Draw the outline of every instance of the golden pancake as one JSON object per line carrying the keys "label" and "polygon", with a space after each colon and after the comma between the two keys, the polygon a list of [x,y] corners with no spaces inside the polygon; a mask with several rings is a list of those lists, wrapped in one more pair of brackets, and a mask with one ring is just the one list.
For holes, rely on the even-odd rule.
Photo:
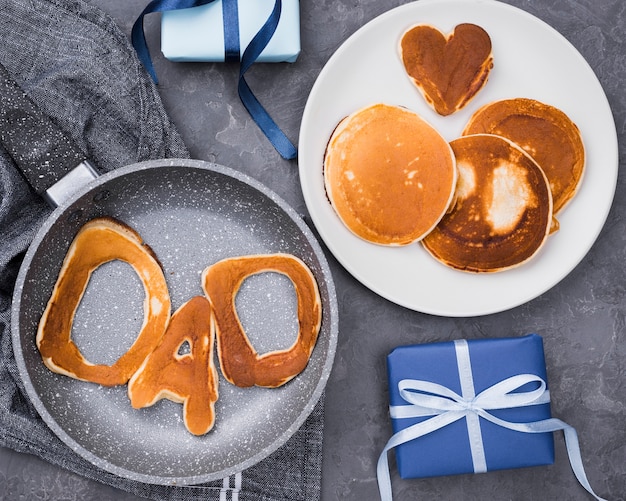
{"label": "golden pancake", "polygon": [[[175,312],[159,345],[146,359],[130,380],[128,386],[128,394],[133,408],[149,407],[164,398],[183,404],[183,420],[188,431],[196,435],[202,435],[211,430],[215,422],[214,405],[218,398],[218,376],[213,355],[215,337],[211,304],[204,296],[196,296],[185,303]],[[189,350],[184,350],[185,345]]]}
{"label": "golden pancake", "polygon": [[[218,356],[222,373],[229,382],[240,387],[259,386],[270,388],[275,388],[283,385],[304,370],[315,346],[321,324],[321,299],[315,277],[308,267],[298,258],[289,254],[271,254],[269,255],[252,255],[225,259],[214,264],[205,269],[202,275],[202,286],[213,308],[217,337]],[[261,354],[256,351],[245,332],[236,310],[235,301],[237,293],[246,278],[252,275],[269,271],[284,274],[292,281],[297,298],[298,324],[299,328],[296,340],[290,347]]]}
{"label": "golden pancake", "polygon": [[473,115],[464,130],[463,135],[483,133],[494,134],[505,137],[516,143],[532,156],[541,167],[549,180],[552,193],[554,206],[553,211],[555,215],[574,197],[580,185],[585,165],[585,151],[579,129],[566,114],[554,107],[532,99],[516,98],[494,102],[484,106]]}
{"label": "golden pancake", "polygon": [[457,158],[459,177],[456,193],[455,205],[439,224],[422,242],[426,250],[437,259],[446,265],[460,270],[474,272],[496,272],[517,266],[527,261],[537,253],[548,237],[552,215],[552,197],[546,176],[536,162],[523,150],[513,142],[499,136],[482,134],[462,137],[452,141],[451,145]]}
{"label": "golden pancake", "polygon": [[484,29],[474,24],[465,23],[455,27],[454,32],[446,36],[433,26],[423,24],[412,27],[403,34],[400,41],[400,55],[406,71],[429,105],[440,115],[447,116],[463,108],[485,85],[493,65],[491,38]]}
{"label": "golden pancake", "polygon": [[383,245],[404,245],[420,240],[433,229],[446,211],[452,199],[456,182],[455,160],[450,146],[440,134],[417,114],[401,107],[382,104],[375,104],[355,112],[340,122],[329,140],[324,160],[324,179],[327,196],[340,219],[354,234],[367,241]]}
{"label": "golden pancake", "polygon": [[[150,248],[132,228],[109,217],[92,219],[81,228],[69,248],[50,299],[39,323],[36,342],[45,364],[52,371],[75,378],[109,386],[125,384],[147,356],[158,344],[170,319],[170,301],[168,289],[161,266]],[[136,339],[128,351],[112,365],[93,364],[85,359],[71,338],[71,334],[74,317],[93,271],[103,264],[115,260],[121,260],[132,266],[142,283],[145,291],[144,310],[144,322]]]}

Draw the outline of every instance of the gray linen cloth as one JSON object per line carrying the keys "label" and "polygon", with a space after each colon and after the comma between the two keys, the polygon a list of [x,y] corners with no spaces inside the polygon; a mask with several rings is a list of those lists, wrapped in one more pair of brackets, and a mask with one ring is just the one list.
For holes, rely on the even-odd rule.
{"label": "gray linen cloth", "polygon": [[[83,150],[103,172],[142,160],[170,157],[188,157],[188,152],[174,126],[168,118],[156,89],[140,64],[129,41],[108,16],[96,8],[79,0],[0,0],[0,62],[25,91]],[[264,461],[230,478],[196,487],[173,487],[144,484],[124,479],[98,469],[65,446],[43,422],[28,399],[20,380],[12,348],[10,327],[12,292],[23,255],[33,237],[51,210],[26,184],[7,153],[0,148],[0,445],[37,456],[76,473],[144,497],[161,500],[224,499],[255,500],[318,500],[320,490],[323,414],[323,400],[319,403],[305,424],[285,445]]]}

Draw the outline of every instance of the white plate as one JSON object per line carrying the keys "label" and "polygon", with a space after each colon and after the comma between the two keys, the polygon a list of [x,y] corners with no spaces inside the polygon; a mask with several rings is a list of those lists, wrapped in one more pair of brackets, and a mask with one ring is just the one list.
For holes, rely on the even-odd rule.
{"label": "white plate", "polygon": [[[592,246],[604,224],[611,206],[617,181],[618,151],[615,124],[604,92],[593,71],[581,55],[565,38],[544,22],[517,8],[492,0],[421,0],[391,10],[368,23],[349,38],[328,61],[313,87],[305,108],[300,134],[299,167],[304,198],[314,223],[332,253],[353,276],[373,291],[395,303],[421,312],[452,317],[483,315],[503,311],[527,302],[554,286],[576,267]],[[471,274],[447,268],[429,256],[419,243],[400,248],[385,247],[365,242],[352,234],[339,220],[326,198],[322,173],[323,156],[328,139],[339,121],[353,111],[376,102],[401,105],[418,112],[449,141],[458,137],[471,114],[479,107],[491,101],[512,97],[533,98],[560,108],[580,127],[587,156],[586,171],[578,194],[558,215],[562,227],[531,261],[515,269],[493,274]],[[401,34],[413,24],[428,23],[447,33],[463,22],[478,24],[490,34],[493,46],[494,67],[485,87],[464,109],[449,117],[440,117],[427,106],[421,95],[409,80],[399,57],[397,48]]]}

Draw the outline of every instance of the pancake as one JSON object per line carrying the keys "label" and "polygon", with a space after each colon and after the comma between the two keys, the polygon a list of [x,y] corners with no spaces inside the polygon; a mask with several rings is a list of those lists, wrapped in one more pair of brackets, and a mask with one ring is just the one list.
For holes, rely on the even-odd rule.
{"label": "pancake", "polygon": [[183,403],[183,420],[188,431],[196,435],[202,435],[211,430],[215,422],[214,405],[218,398],[218,376],[213,354],[215,337],[211,305],[204,296],[196,296],[185,303],[173,314],[167,329],[159,345],[146,359],[130,380],[128,386],[128,394],[133,408],[141,408],[151,406],[163,398],[179,403]]}
{"label": "pancake", "polygon": [[470,272],[495,272],[512,268],[526,262],[536,255],[548,237],[552,216],[552,197],[546,176],[532,157],[510,140],[494,135],[472,135],[459,138],[451,142],[457,161],[459,173],[455,205],[439,224],[422,242],[425,249],[442,263],[453,268]]}
{"label": "pancake", "polygon": [[[91,220],[82,227],[69,247],[50,298],[38,326],[36,343],[45,364],[50,370],[67,376],[108,386],[125,384],[147,356],[158,344],[170,319],[170,298],[164,275],[159,262],[150,248],[132,228],[109,217],[102,217]],[[111,365],[94,364],[85,359],[71,338],[71,334],[74,317],[93,271],[103,264],[114,260],[120,260],[129,264],[136,272],[145,290],[144,319],[140,332],[129,350]],[[93,335],[103,336],[102,331]]]}
{"label": "pancake", "polygon": [[401,37],[399,50],[406,72],[431,107],[442,116],[447,116],[463,108],[484,86],[493,67],[492,46],[488,33],[482,27],[472,24],[466,23],[457,25],[453,32],[446,36],[433,26],[422,24],[411,27]]}
{"label": "pancake", "polygon": [[346,118],[337,126],[328,143],[324,160],[324,180],[327,195],[333,208],[346,227],[359,237],[370,242],[383,245],[405,245],[420,240],[433,229],[446,211],[452,199],[456,182],[455,160],[449,145],[440,134],[417,114],[401,107],[384,104],[375,104],[357,111]]}
{"label": "pancake", "polygon": [[581,183],[585,166],[585,151],[579,129],[564,112],[554,107],[529,98],[516,98],[494,102],[480,108],[470,119],[463,132],[464,135],[483,133],[494,134],[505,137],[516,143],[532,156],[541,167],[549,180],[553,198],[553,213],[557,215],[575,195]]}
{"label": "pancake", "polygon": [[[317,284],[311,271],[299,258],[288,254],[273,254],[269,255],[252,255],[225,259],[214,264],[205,269],[202,275],[202,283],[205,293],[213,307],[216,329],[218,353],[222,373],[229,382],[240,387],[260,386],[270,388],[275,388],[283,385],[304,370],[315,346],[321,324],[321,300]],[[296,340],[290,347],[259,354],[252,345],[244,330],[235,307],[235,298],[244,280],[249,276],[268,271],[277,272],[285,275],[292,281],[297,298],[298,324],[299,328]]]}

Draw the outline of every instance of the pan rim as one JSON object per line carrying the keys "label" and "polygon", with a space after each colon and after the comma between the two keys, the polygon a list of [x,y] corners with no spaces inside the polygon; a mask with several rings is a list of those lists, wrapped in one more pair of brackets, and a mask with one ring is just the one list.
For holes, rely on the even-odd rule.
{"label": "pan rim", "polygon": [[[143,161],[116,169],[104,174],[80,189],[52,212],[38,230],[27,251],[19,270],[13,294],[11,318],[11,330],[13,349],[20,377],[27,395],[40,417],[56,436],[73,451],[97,467],[123,478],[149,484],[177,486],[187,486],[221,479],[255,465],[285,444],[306,421],[322,396],[332,370],[338,338],[338,306],[333,278],[327,259],[318,240],[299,214],[277,194],[262,183],[246,174],[216,163],[191,159],[171,158]],[[48,410],[32,382],[24,356],[21,333],[20,314],[22,307],[22,293],[28,270],[46,235],[62,215],[66,214],[74,202],[111,180],[142,170],[181,168],[181,167],[211,171],[233,178],[260,192],[268,198],[294,222],[309,244],[317,260],[328,296],[327,301],[323,306],[328,312],[329,333],[323,366],[310,398],[290,425],[269,445],[248,458],[232,466],[215,471],[186,476],[156,475],[137,472],[98,456],[68,435]]]}

